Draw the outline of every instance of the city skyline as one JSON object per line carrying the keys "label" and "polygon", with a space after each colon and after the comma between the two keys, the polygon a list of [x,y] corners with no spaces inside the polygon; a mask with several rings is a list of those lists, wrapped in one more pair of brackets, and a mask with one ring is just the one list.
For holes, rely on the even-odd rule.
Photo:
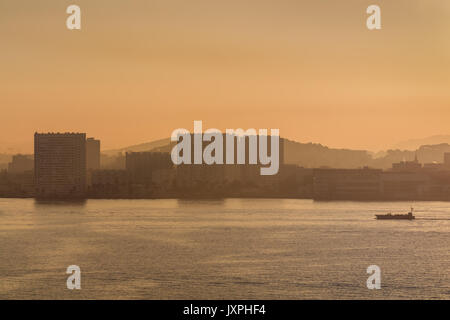
{"label": "city skyline", "polygon": [[[252,151],[256,146],[255,141],[264,140],[267,136],[241,139],[239,133],[231,131],[226,133],[227,147],[216,145],[214,155],[217,161],[206,163],[198,160],[198,155],[193,157],[193,151],[209,144],[204,142],[198,133],[183,136],[184,145],[181,154],[189,160],[178,164],[178,158],[173,156],[173,149],[178,154],[175,141],[151,151],[129,152],[116,156],[115,165],[101,163],[100,140],[87,137],[86,133],[35,133],[34,138],[35,151],[34,158],[17,154],[8,165],[8,169],[0,171],[0,197],[35,198],[39,200],[66,199],[127,199],[240,198],[244,197],[309,199],[318,200],[435,200],[448,201],[450,197],[450,145],[436,147],[431,156],[438,157],[440,161],[419,162],[417,152],[410,152],[409,157],[414,153],[414,160],[399,160],[399,153],[385,160],[390,162],[390,168],[370,168],[368,163],[355,163],[350,167],[342,167],[335,159],[348,157],[365,161],[371,160],[362,153],[349,150],[339,154],[322,154],[322,158],[332,161],[326,165],[315,163],[311,168],[292,161],[293,150],[286,152],[285,146],[293,143],[276,136],[276,145],[269,147],[271,156],[282,161],[276,165],[277,171],[274,175],[263,175],[261,168],[267,167],[267,163],[257,163]],[[429,158],[430,146],[420,149],[421,155]],[[234,158],[241,161],[227,161]],[[220,138],[224,133],[217,133]]]}
{"label": "city skyline", "polygon": [[[288,146],[280,150],[279,157],[287,159],[287,163],[309,168],[329,167],[334,168],[356,168],[367,167],[387,169],[395,162],[411,160],[419,158],[422,163],[429,165],[443,162],[445,153],[450,152],[450,135],[429,137],[424,139],[408,140],[393,148],[375,153],[365,150],[361,150],[330,148],[321,144],[305,143],[290,140],[280,135],[281,146]],[[87,168],[95,170],[102,168],[121,168],[125,166],[124,157],[127,152],[162,152],[171,154],[177,144],[169,138],[157,140],[147,143],[134,145],[115,150],[105,150],[100,148],[100,140],[91,137],[86,139],[86,148],[91,157],[88,158]],[[33,157],[33,152],[29,153],[0,154],[0,170],[11,167],[13,172],[15,167],[28,167],[30,161]],[[82,132],[41,132],[45,134],[61,135],[68,134],[78,134]],[[209,144],[204,142],[204,147]],[[240,129],[228,129],[234,131]],[[209,150],[214,143],[210,144]]]}

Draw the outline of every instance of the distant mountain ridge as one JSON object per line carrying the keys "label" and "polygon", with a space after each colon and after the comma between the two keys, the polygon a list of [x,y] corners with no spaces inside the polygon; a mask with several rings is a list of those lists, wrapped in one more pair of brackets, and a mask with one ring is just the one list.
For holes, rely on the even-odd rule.
{"label": "distant mountain ridge", "polygon": [[[284,139],[284,156],[286,164],[294,164],[305,167],[312,168],[324,167],[337,168],[360,168],[366,166],[377,168],[386,169],[391,167],[393,163],[406,160],[410,161],[414,159],[416,154],[420,163],[443,162],[445,152],[450,152],[450,143],[430,144],[423,145],[413,150],[408,150],[396,148],[374,154],[365,150],[358,150],[330,148],[317,143],[304,143],[293,141],[288,139]],[[170,138],[166,138],[113,150],[102,151],[102,165],[106,168],[124,168],[125,164],[125,160],[123,156],[125,152],[142,152],[146,151],[161,152],[170,152],[175,143],[170,141]],[[12,155],[0,154],[0,169],[5,169]],[[434,136],[442,139],[448,136]],[[116,156],[122,152],[122,157]]]}
{"label": "distant mountain ridge", "polygon": [[436,145],[446,143],[450,144],[450,135],[434,135],[425,138],[413,139],[406,140],[398,143],[393,146],[392,149],[407,150],[415,150],[425,145]]}
{"label": "distant mountain ridge", "polygon": [[110,156],[117,155],[118,153],[133,152],[140,152],[149,151],[158,148],[163,147],[169,144],[170,144],[170,138],[164,138],[166,139],[161,139],[150,142],[134,145],[118,149],[115,149],[102,151],[103,154]]}
{"label": "distant mountain ridge", "polygon": [[[368,151],[363,150],[337,149],[329,148],[320,144],[314,143],[301,143],[283,138],[285,144],[284,151],[285,163],[290,164],[296,164],[305,167],[321,167],[323,166],[339,168],[354,168],[368,165],[372,158]],[[132,151],[137,152],[147,151],[158,152],[170,152],[175,144],[168,139],[162,139],[156,141],[109,151],[102,153],[111,156],[120,152],[128,152]]]}
{"label": "distant mountain ridge", "polygon": [[[403,161],[413,161],[416,155],[420,163],[443,162],[444,152],[450,152],[450,144],[444,143],[433,145],[425,145],[421,146],[415,150],[407,150],[391,149],[383,152],[376,155],[366,150],[339,149],[327,147],[317,143],[302,143],[283,138],[284,142],[284,158],[286,164],[294,164],[305,167],[310,168],[328,167],[333,168],[360,168],[366,166],[376,168],[387,169],[392,167],[392,163]],[[151,142],[109,151],[103,153],[111,156],[115,155],[119,152],[140,152],[144,151],[161,152],[170,152],[175,144],[168,138]]]}

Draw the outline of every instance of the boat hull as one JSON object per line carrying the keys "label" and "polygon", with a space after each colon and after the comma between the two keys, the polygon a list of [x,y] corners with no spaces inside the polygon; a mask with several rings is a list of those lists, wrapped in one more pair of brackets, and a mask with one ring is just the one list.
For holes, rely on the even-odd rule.
{"label": "boat hull", "polygon": [[376,219],[381,220],[412,220],[416,218],[414,216],[406,215],[376,215]]}

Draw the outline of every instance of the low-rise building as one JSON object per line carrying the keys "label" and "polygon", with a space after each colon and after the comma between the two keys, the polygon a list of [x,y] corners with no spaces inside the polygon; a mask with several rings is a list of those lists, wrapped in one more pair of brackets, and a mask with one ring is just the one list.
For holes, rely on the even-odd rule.
{"label": "low-rise building", "polygon": [[314,169],[313,186],[313,198],[317,200],[373,200],[381,198],[381,177],[382,169],[376,169],[364,168],[362,169]]}
{"label": "low-rise building", "polygon": [[34,167],[34,157],[31,155],[27,155],[17,154],[12,157],[12,161],[8,164],[8,173],[23,173],[27,171],[33,171]]}

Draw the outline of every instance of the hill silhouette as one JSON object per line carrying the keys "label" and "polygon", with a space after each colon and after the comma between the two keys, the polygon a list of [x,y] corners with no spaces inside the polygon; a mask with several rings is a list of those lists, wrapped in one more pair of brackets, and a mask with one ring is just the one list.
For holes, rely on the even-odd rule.
{"label": "hill silhouette", "polygon": [[115,149],[102,151],[103,154],[110,156],[117,155],[118,153],[133,152],[140,152],[149,151],[157,148],[166,146],[170,144],[170,138],[165,138],[167,139],[161,139],[150,142],[134,145],[118,149]]}
{"label": "hill silhouette", "polygon": [[[408,150],[392,149],[375,154],[365,150],[359,150],[332,148],[316,143],[303,143],[287,139],[283,139],[285,144],[284,151],[285,164],[294,164],[305,167],[310,168],[328,167],[333,168],[360,168],[366,166],[374,168],[388,169],[392,167],[392,163],[403,161],[410,161],[414,159],[416,155],[420,163],[443,163],[444,153],[450,152],[450,143],[431,144],[423,145],[413,150]],[[107,168],[121,169],[125,167],[125,152],[141,152],[145,151],[160,152],[170,152],[175,144],[169,138],[149,142],[130,146],[118,149],[102,151],[102,167]],[[0,170],[7,168],[7,164],[11,159],[11,155],[4,154],[0,154]],[[438,136],[442,138],[446,136]]]}
{"label": "hill silhouette", "polygon": [[[370,153],[364,150],[338,149],[329,148],[320,144],[312,143],[301,143],[283,138],[285,145],[284,153],[285,159],[285,163],[290,164],[296,164],[305,167],[321,167],[325,166],[339,168],[354,168],[367,165],[372,159]],[[168,139],[162,139],[157,141],[105,152],[105,154],[110,155],[116,154],[119,152],[141,151],[162,152],[170,152],[175,144]]]}
{"label": "hill silhouette", "polygon": [[[420,163],[443,162],[444,152],[450,152],[450,144],[425,145],[413,151],[405,150],[388,150],[377,156],[365,150],[340,149],[327,147],[317,143],[304,143],[293,141],[288,139],[284,139],[284,155],[286,164],[294,164],[308,168],[328,167],[333,168],[360,168],[366,166],[376,168],[387,169],[392,167],[392,163],[403,161],[412,161],[417,156]],[[157,147],[147,151],[160,152],[170,152],[176,143],[168,143],[165,145]]]}
{"label": "hill silhouette", "polygon": [[422,146],[429,145],[438,145],[446,143],[450,143],[450,135],[435,135],[424,138],[416,139],[411,139],[404,141],[398,143],[393,146],[392,149],[408,150],[412,151],[416,150]]}

